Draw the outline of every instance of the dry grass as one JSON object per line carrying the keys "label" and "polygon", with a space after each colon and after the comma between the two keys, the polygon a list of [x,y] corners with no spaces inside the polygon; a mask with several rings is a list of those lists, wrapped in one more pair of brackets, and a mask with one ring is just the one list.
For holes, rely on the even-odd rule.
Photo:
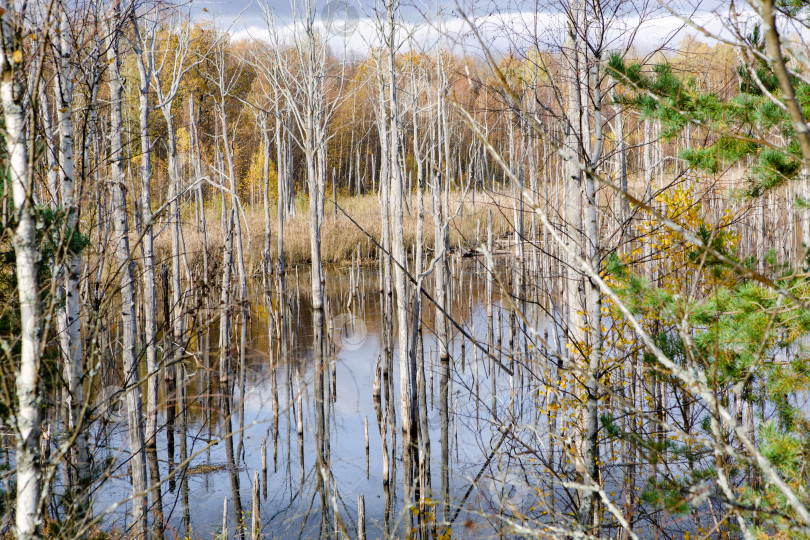
{"label": "dry grass", "polygon": [[[338,210],[336,216],[332,204],[327,201],[322,229],[322,255],[324,264],[338,264],[349,260],[359,249],[361,258],[366,261],[376,257],[376,249],[368,234],[379,240],[381,236],[380,204],[375,196],[339,198],[338,204],[357,224],[353,223]],[[477,200],[474,208],[468,197],[463,209],[450,223],[450,242],[452,247],[474,247],[478,238],[484,239],[486,234],[487,212],[492,209],[494,230],[497,235],[508,229],[500,208],[511,207],[510,202],[505,196]],[[306,201],[298,200],[296,215],[285,222],[284,241],[286,263],[292,265],[310,263],[309,214]],[[258,268],[263,247],[264,219],[262,207],[245,208],[243,231],[246,265],[251,273]],[[192,264],[200,264],[204,247],[203,236],[195,227],[193,213],[184,217],[183,233],[186,251]],[[224,240],[219,204],[207,207],[208,245],[209,256],[219,256]],[[411,212],[404,211],[404,229],[406,245],[412,249],[416,236],[416,197],[409,202]],[[431,250],[433,245],[433,221],[430,211],[430,200],[425,200],[424,245]],[[159,260],[170,253],[170,236],[165,233],[156,239],[156,250]],[[271,214],[273,259],[277,253],[276,212],[274,208]],[[454,213],[459,205],[459,195],[450,195],[450,206]],[[511,210],[505,214],[511,216]]]}
{"label": "dry grass", "polygon": [[190,467],[186,470],[186,474],[190,475],[199,474],[208,474],[218,472],[226,469],[227,465],[225,464],[201,464],[199,465]]}

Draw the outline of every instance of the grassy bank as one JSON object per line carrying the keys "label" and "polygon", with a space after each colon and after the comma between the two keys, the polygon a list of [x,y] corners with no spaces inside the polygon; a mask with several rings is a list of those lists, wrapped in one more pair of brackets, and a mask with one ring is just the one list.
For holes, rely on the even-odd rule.
{"label": "grassy bank", "polygon": [[[339,198],[338,205],[350,216],[351,220],[338,209],[336,214],[333,204],[326,202],[322,232],[322,253],[324,264],[338,264],[350,260],[353,254],[359,251],[362,261],[376,257],[376,250],[368,235],[381,239],[381,214],[378,199],[374,196]],[[498,234],[507,229],[506,216],[511,217],[510,202],[505,196],[478,198],[474,206],[468,197],[459,211],[459,195],[450,195],[451,219],[449,227],[451,247],[475,247],[477,237],[485,238],[488,211],[492,210],[494,231]],[[307,200],[298,199],[296,206],[296,214],[285,221],[284,248],[286,262],[290,265],[309,263],[311,259]],[[251,272],[258,268],[264,243],[264,214],[261,206],[244,207],[243,232],[246,264]],[[190,264],[200,263],[205,246],[202,232],[198,231],[192,209],[183,219],[183,236]],[[214,203],[206,208],[209,256],[219,256],[225,236],[221,221],[220,204]],[[404,230],[406,246],[411,250],[416,240],[417,217],[416,198],[412,197],[409,202],[410,212],[404,211]],[[430,250],[433,246],[433,220],[430,210],[430,200],[425,200],[424,243]],[[156,254],[160,260],[170,254],[171,246],[169,233],[166,231],[156,239]],[[277,213],[274,206],[271,213],[273,260],[277,253]]]}

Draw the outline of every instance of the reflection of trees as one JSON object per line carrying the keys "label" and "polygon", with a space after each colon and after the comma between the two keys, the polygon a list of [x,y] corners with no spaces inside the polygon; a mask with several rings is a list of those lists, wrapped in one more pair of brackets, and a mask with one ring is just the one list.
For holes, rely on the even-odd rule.
{"label": "reflection of trees", "polygon": [[330,507],[331,463],[328,419],[331,401],[328,388],[326,369],[328,362],[325,352],[323,310],[314,310],[313,315],[314,389],[315,443],[315,465],[316,489],[320,497],[320,537],[328,537],[333,524],[330,519]]}

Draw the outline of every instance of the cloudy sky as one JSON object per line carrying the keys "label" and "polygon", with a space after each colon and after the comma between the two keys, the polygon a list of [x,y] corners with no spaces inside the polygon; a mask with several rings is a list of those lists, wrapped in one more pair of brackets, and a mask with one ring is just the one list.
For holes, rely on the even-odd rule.
{"label": "cloudy sky", "polygon": [[[539,36],[537,45],[542,48],[549,47],[564,40],[565,17],[562,7],[564,0],[540,0],[533,2],[522,0],[469,0],[430,2],[422,0],[404,0],[400,15],[405,24],[401,37],[410,34],[403,46],[407,48],[429,49],[439,43],[474,54],[482,50],[477,40],[470,33],[468,24],[460,16],[458,8],[475,21],[487,45],[491,50],[501,53],[514,49],[525,50],[536,44],[533,36]],[[686,18],[714,33],[723,34],[724,22],[728,16],[728,3],[720,0],[669,0],[666,5],[681,16],[674,15],[654,0],[607,0],[615,5],[616,11],[608,38],[610,42],[609,48],[624,48],[631,35],[635,47],[646,52],[666,45],[675,46],[685,35],[697,32],[683,23]],[[248,37],[266,39],[268,33],[267,12],[280,33],[290,32],[293,25],[294,13],[291,0],[249,0],[233,1],[199,0],[192,9],[194,18],[214,20],[219,27],[226,28],[235,38]],[[377,43],[374,16],[376,3],[372,0],[309,0],[314,4],[321,30],[335,52],[344,51],[361,54]],[[297,4],[304,4],[307,0],[297,0]]]}

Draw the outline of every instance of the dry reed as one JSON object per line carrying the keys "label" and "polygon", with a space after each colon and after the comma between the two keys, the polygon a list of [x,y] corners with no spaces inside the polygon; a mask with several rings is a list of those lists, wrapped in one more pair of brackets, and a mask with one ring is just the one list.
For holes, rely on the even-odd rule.
{"label": "dry reed", "polygon": [[[325,202],[325,215],[322,227],[322,255],[324,264],[339,264],[350,260],[359,249],[361,260],[367,261],[377,256],[377,251],[369,235],[379,242],[381,235],[380,206],[376,196],[367,196],[339,198],[337,215],[331,202]],[[498,234],[508,229],[506,216],[512,215],[510,211],[502,212],[510,203],[503,196],[479,198],[474,207],[468,197],[462,211],[456,212],[461,195],[450,195],[450,203],[453,219],[449,222],[451,248],[474,248],[482,234],[486,233],[487,211],[492,209],[494,229]],[[284,240],[285,259],[288,265],[308,264],[310,260],[309,214],[305,201],[298,201],[295,215],[285,221]],[[244,208],[243,229],[246,265],[251,274],[257,270],[262,256],[264,228],[264,213],[260,206]],[[183,217],[183,237],[190,264],[201,264],[204,243],[202,232],[198,230],[193,212]],[[220,250],[224,240],[219,204],[211,204],[206,209],[209,257]],[[410,248],[415,244],[417,223],[416,198],[408,200],[410,212],[404,211],[405,244]],[[433,219],[429,210],[430,200],[425,199],[424,245],[430,250],[433,246]],[[168,258],[171,248],[170,237],[167,230],[157,238],[155,244],[157,260]],[[277,252],[277,213],[274,207],[271,213],[272,255],[275,260]],[[356,225],[342,213],[341,209],[354,220]]]}

